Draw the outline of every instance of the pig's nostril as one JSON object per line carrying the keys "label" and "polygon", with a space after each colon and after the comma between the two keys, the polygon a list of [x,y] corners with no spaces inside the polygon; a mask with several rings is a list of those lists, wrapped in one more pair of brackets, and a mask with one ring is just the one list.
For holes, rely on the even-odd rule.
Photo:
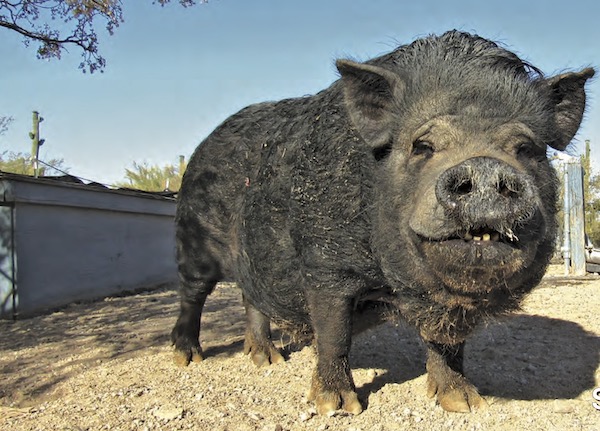
{"label": "pig's nostril", "polygon": [[511,183],[506,181],[503,179],[499,181],[497,188],[499,194],[507,198],[517,198],[520,193],[520,187],[516,184]]}
{"label": "pig's nostril", "polygon": [[461,207],[476,187],[471,175],[464,166],[457,166],[449,169],[441,175],[436,186],[436,197],[441,205],[448,210],[455,211]]}
{"label": "pig's nostril", "polygon": [[455,195],[465,195],[471,193],[473,189],[473,184],[471,180],[469,179],[463,179],[458,181],[457,181],[452,185],[451,190]]}

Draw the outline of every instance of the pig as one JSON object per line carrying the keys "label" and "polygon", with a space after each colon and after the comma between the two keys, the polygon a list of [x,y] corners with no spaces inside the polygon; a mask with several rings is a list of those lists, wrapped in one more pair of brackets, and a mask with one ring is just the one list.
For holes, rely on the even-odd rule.
{"label": "pig", "polygon": [[557,178],[546,156],[549,149],[564,150],[576,134],[585,111],[585,82],[595,74],[592,68],[545,77],[542,72],[495,42],[458,30],[419,39],[364,63],[341,58],[335,62],[341,78],[316,95],[252,105],[229,117],[196,148],[185,173],[177,205],[176,230],[181,309],[172,333],[176,363],[184,365],[204,359],[199,339],[202,307],[218,281],[235,281],[241,290],[246,313],[245,351],[258,366],[285,360],[271,340],[271,322],[312,332],[317,358],[308,397],[325,416],[338,409],[357,415],[363,408],[355,389],[348,357],[353,331],[379,323],[396,314],[415,326],[427,347],[427,392],[447,411],[466,412],[486,407],[486,401],[463,375],[464,342],[482,321],[519,309],[519,302],[539,283],[550,260],[556,236]]}

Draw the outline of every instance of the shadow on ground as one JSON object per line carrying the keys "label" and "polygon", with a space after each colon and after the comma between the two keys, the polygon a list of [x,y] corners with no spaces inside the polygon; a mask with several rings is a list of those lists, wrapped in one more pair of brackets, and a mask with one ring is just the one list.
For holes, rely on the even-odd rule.
{"label": "shadow on ground", "polygon": [[[170,331],[177,317],[179,304],[176,292],[171,288],[124,297],[109,298],[97,302],[74,304],[52,314],[25,319],[14,322],[0,320],[0,372],[4,376],[0,383],[0,405],[3,398],[14,404],[33,404],[48,393],[60,382],[85,370],[107,361],[124,359],[136,356],[153,354],[170,345]],[[203,329],[214,344],[218,335],[218,341],[222,346],[234,345],[243,335],[243,308],[238,290],[234,287],[227,286],[207,300],[204,317],[206,322]],[[235,350],[225,348],[221,354],[233,354]]]}
{"label": "shadow on ground", "polygon": [[470,378],[483,393],[498,397],[521,400],[574,398],[595,385],[595,372],[600,363],[600,337],[587,331],[578,323],[536,315],[519,314],[507,318],[502,322],[491,325],[480,332],[473,338],[466,353],[468,358],[465,367]]}
{"label": "shadow on ground", "polygon": [[[595,372],[600,363],[600,337],[587,331],[578,324],[573,322],[536,315],[516,314],[481,329],[468,340],[465,352],[465,373],[482,394],[501,398],[523,400],[548,399],[567,399],[574,398],[595,386]],[[404,325],[393,325],[388,323],[360,335],[355,341],[351,361],[352,368],[372,368],[386,370],[369,384],[359,388],[359,394],[365,400],[370,393],[376,392],[389,383],[403,383],[425,373],[426,348],[419,339],[415,330]]]}

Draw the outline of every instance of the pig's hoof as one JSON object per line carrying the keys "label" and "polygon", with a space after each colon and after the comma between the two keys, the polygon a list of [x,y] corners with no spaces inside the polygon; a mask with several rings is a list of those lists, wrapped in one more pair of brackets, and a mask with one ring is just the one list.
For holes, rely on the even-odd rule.
{"label": "pig's hoof", "polygon": [[284,358],[275,346],[269,341],[262,343],[257,343],[247,337],[244,344],[244,353],[250,356],[254,364],[258,367],[266,366],[270,364],[277,364],[285,362]]}
{"label": "pig's hoof", "polygon": [[199,340],[199,333],[189,329],[188,325],[183,324],[178,321],[171,333],[171,342],[175,349],[174,352],[174,361],[177,366],[186,366],[191,362],[200,362],[203,360],[202,351]]}
{"label": "pig's hoof", "polygon": [[184,367],[188,365],[191,362],[195,362],[197,363],[203,361],[202,351],[199,345],[189,348],[182,349],[176,347],[175,349],[173,358],[176,365]]}
{"label": "pig's hoof", "polygon": [[458,379],[444,386],[440,385],[432,378],[428,375],[428,396],[432,398],[437,394],[437,399],[441,407],[445,410],[451,412],[470,412],[487,409],[488,405],[484,398],[480,396],[476,388],[464,378]]}
{"label": "pig's hoof", "polygon": [[313,387],[308,395],[309,401],[314,401],[319,415],[330,416],[334,414],[340,407],[347,412],[356,415],[361,413],[363,409],[355,391],[322,391],[316,392]]}

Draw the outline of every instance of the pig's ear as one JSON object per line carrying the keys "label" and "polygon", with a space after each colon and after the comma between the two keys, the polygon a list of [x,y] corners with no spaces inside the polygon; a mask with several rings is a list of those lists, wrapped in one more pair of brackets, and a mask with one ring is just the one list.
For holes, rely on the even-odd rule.
{"label": "pig's ear", "polygon": [[342,77],[345,101],[351,120],[365,141],[374,148],[383,146],[391,142],[392,136],[392,125],[394,104],[403,86],[399,76],[388,70],[380,67],[362,63],[358,63],[348,60],[337,60],[336,65]]}
{"label": "pig's ear", "polygon": [[555,106],[555,121],[559,131],[559,135],[554,142],[549,145],[559,150],[564,150],[568,145],[575,135],[580,125],[585,108],[586,96],[584,87],[587,80],[595,74],[594,69],[587,68],[582,71],[562,74],[548,78],[546,81],[550,88]]}

